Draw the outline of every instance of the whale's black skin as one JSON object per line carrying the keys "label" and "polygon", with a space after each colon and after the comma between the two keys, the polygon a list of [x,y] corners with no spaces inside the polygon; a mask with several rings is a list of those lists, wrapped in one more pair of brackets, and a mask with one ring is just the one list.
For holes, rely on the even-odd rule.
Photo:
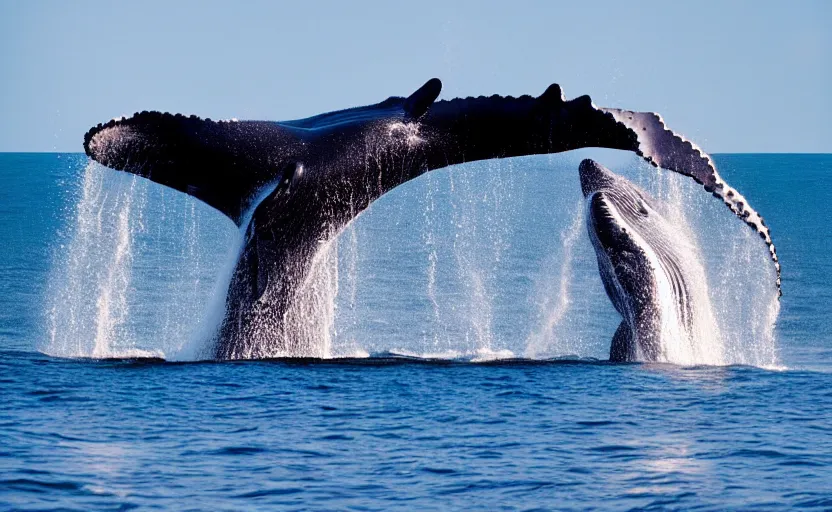
{"label": "whale's black skin", "polygon": [[87,155],[107,167],[130,172],[187,193],[220,210],[240,226],[247,221],[245,243],[229,287],[226,313],[213,357],[220,359],[267,357],[277,355],[318,355],[303,352],[291,332],[284,332],[285,317],[319,247],[385,192],[430,170],[477,160],[561,152],[584,147],[600,147],[634,151],[652,163],[689,175],[707,186],[713,186],[715,172],[696,147],[666,129],[658,115],[596,108],[587,95],[566,102],[558,85],[553,84],[540,97],[483,97],[436,101],[441,88],[440,80],[432,79],[407,98],[393,97],[374,105],[343,110],[296,121],[278,122],[250,121],[218,121],[154,112],[144,112],[96,126],[85,135],[84,146]]}
{"label": "whale's black skin", "polygon": [[[599,270],[605,290],[613,305],[622,317],[622,321],[611,342],[610,360],[615,362],[636,361],[658,361],[661,356],[661,326],[663,320],[680,323],[689,332],[692,319],[689,286],[685,278],[683,259],[676,251],[670,224],[662,218],[653,198],[624,178],[616,175],[592,160],[584,160],[579,167],[581,187],[586,200],[588,232],[597,257]],[[660,278],[671,293],[677,307],[670,313],[676,318],[662,319],[668,313],[660,303]]]}

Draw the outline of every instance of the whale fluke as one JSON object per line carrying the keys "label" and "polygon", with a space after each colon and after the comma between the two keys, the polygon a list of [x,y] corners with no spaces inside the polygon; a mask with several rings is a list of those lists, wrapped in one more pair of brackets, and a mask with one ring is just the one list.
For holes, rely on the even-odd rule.
{"label": "whale fluke", "polygon": [[680,136],[656,128],[649,115],[595,107],[588,95],[566,101],[559,85],[551,84],[541,96],[498,96],[437,100],[443,84],[434,77],[406,98],[393,96],[374,105],[346,109],[292,121],[220,121],[160,112],[144,112],[95,126],[84,137],[85,154],[107,167],[129,172],[192,195],[220,211],[246,230],[245,243],[229,286],[226,313],[213,356],[220,359],[290,356],[320,356],[319,352],[300,342],[285,321],[321,244],[333,238],[351,220],[384,193],[428,171],[471,161],[561,152],[590,146],[633,151],[651,162],[692,177],[734,198],[735,213],[748,222],[757,218],[744,199],[700,163],[708,157],[692,144],[676,143]]}
{"label": "whale fluke", "polygon": [[261,187],[274,180],[284,169],[281,153],[294,152],[300,142],[273,123],[257,122],[212,121],[194,116],[145,111],[128,118],[99,125],[89,130],[84,139],[84,152],[101,164],[114,169],[127,171],[196,197],[225,214],[238,224],[250,201]]}

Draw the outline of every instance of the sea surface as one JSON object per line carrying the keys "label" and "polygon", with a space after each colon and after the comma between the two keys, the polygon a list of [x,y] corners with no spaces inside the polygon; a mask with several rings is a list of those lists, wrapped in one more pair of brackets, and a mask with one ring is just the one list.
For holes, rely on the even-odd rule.
{"label": "sea surface", "polygon": [[[782,298],[777,300],[773,267],[761,240],[719,202],[688,179],[644,165],[625,153],[596,150],[468,165],[431,173],[385,195],[322,250],[310,284],[306,322],[324,358],[217,363],[203,360],[224,299],[224,279],[236,254],[240,230],[221,214],[181,193],[92,164],[79,154],[0,154],[0,510],[666,510],[832,510],[832,237],[832,155],[715,155],[720,172],[767,220],[783,266]],[[585,228],[576,165],[588,155],[634,181],[662,202],[694,247],[708,278],[700,284],[713,314],[713,331],[703,334],[711,355],[659,364],[609,364],[609,342],[620,320],[604,293]]]}

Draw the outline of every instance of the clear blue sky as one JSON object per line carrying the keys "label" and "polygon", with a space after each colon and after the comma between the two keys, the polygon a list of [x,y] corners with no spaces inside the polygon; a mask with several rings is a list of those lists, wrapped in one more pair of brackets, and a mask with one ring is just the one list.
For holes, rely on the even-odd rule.
{"label": "clear blue sky", "polygon": [[215,118],[292,119],[334,109],[375,102],[391,95],[406,95],[434,75],[444,80],[443,98],[485,94],[540,94],[551,82],[561,83],[568,97],[589,93],[598,105],[659,111],[671,126],[712,152],[832,152],[832,1],[595,2],[515,1],[316,2],[308,1],[72,1],[0,0],[0,151],[81,151],[83,133],[93,124],[140,110],[165,110]]}

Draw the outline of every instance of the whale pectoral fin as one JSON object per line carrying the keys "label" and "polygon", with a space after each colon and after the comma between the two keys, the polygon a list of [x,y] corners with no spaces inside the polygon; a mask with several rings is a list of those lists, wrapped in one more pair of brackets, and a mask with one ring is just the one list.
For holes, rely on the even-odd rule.
{"label": "whale pectoral fin", "polygon": [[221,121],[156,112],[140,112],[129,118],[111,121],[92,128],[85,136],[84,148],[87,155],[103,165],[116,170],[129,172],[196,197],[225,214],[238,224],[250,201],[262,187],[272,182],[282,169],[282,162],[275,162],[272,156],[276,148],[285,147],[293,141],[277,123]]}
{"label": "whale pectoral fin", "polygon": [[428,170],[479,160],[561,152],[582,148],[595,147],[633,151],[652,164],[690,177],[704,186],[705,190],[721,199],[731,211],[756,231],[767,245],[777,273],[776,286],[780,290],[780,264],[769,230],[762,218],[739,192],[728,185],[719,174],[711,158],[700,148],[669,128],[659,114],[598,107],[585,95],[567,101],[560,86],[552,84],[539,96],[504,97],[497,96],[436,101],[419,122],[424,133],[430,133],[436,142],[426,149],[426,166]]}
{"label": "whale pectoral fin", "polygon": [[639,148],[635,132],[615,120],[613,115],[595,107],[587,95],[565,101],[561,87],[553,83],[539,96],[506,97],[497,95],[436,101],[420,121],[425,133],[433,134],[437,142],[427,149],[428,169],[434,169],[450,165],[480,160],[562,152],[585,147],[599,147],[635,151]]}
{"label": "whale pectoral fin", "polygon": [[615,333],[612,340],[610,352],[610,362],[623,362],[632,361],[634,350],[632,334],[630,329],[626,322],[622,321]]}
{"label": "whale pectoral fin", "polygon": [[404,100],[403,109],[406,117],[412,120],[416,120],[424,115],[440,94],[442,85],[438,78],[432,78],[407,98]]}
{"label": "whale pectoral fin", "polygon": [[651,112],[636,112],[612,108],[600,109],[611,114],[616,120],[636,134],[638,142],[638,154],[653,165],[679,173],[692,178],[703,186],[705,190],[723,201],[730,210],[758,233],[767,246],[776,271],[776,285],[780,295],[781,273],[779,260],[769,230],[760,214],[750,206],[745,198],[721,177],[711,157],[695,144],[669,128],[659,114]]}

